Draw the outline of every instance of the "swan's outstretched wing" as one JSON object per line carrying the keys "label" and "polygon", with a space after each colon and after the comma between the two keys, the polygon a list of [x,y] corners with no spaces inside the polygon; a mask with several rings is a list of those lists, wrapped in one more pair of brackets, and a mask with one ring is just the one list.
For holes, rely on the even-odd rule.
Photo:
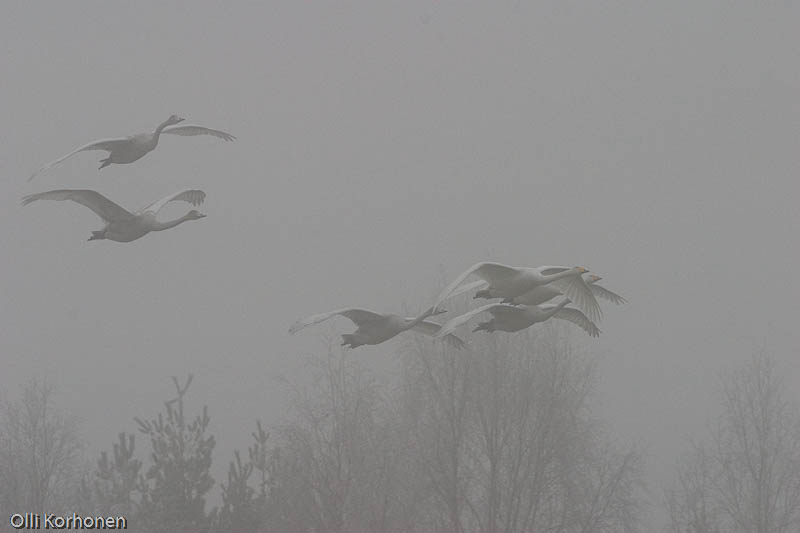
{"label": "swan's outstretched wing", "polygon": [[102,219],[108,223],[115,221],[127,219],[136,216],[120,206],[94,190],[67,190],[55,190],[33,194],[26,196],[22,199],[22,206],[27,205],[36,200],[54,200],[58,201],[67,200],[71,200],[87,207],[96,213]]}
{"label": "swan's outstretched wing", "polygon": [[210,135],[223,139],[226,141],[232,141],[236,139],[236,137],[226,132],[209,128],[203,126],[191,124],[187,124],[185,125],[178,125],[168,126],[163,129],[161,133],[167,133],[185,136]]}
{"label": "swan's outstretched wing", "polygon": [[598,303],[590,286],[581,275],[571,275],[560,279],[552,283],[570,300],[592,320],[596,322],[601,320],[602,316],[602,311]]}
{"label": "swan's outstretched wing", "polygon": [[99,150],[111,151],[118,147],[130,142],[130,138],[112,138],[108,139],[104,139],[91,142],[76,149],[62,157],[42,167],[31,175],[28,179],[29,182],[42,172],[52,167],[77,153],[82,151]]}
{"label": "swan's outstretched wing", "polygon": [[600,331],[596,325],[583,313],[577,309],[564,307],[558,310],[553,316],[556,318],[570,321],[582,328],[588,334],[593,337],[599,337]]}
{"label": "swan's outstretched wing", "polygon": [[612,302],[618,305],[627,303],[627,300],[621,296],[603,287],[596,284],[589,284],[590,288],[595,296]]}
{"label": "swan's outstretched wing", "polygon": [[441,338],[449,334],[458,327],[464,324],[480,313],[489,312],[493,314],[505,312],[506,308],[514,311],[515,312],[522,312],[519,308],[511,305],[498,303],[494,303],[485,305],[451,319],[443,325],[439,331],[435,336],[437,338]]}
{"label": "swan's outstretched wing", "polygon": [[496,317],[502,318],[508,316],[518,315],[525,312],[527,306],[525,307],[516,305],[501,303],[497,303],[485,310]]}
{"label": "swan's outstretched wing", "polygon": [[480,290],[488,287],[489,283],[483,280],[479,280],[472,282],[468,283],[461,286],[452,292],[447,298],[451,298],[469,291],[476,289]]}
{"label": "swan's outstretched wing", "polygon": [[385,318],[385,315],[379,314],[368,310],[356,308],[344,308],[333,311],[310,316],[302,319],[298,319],[289,329],[289,333],[293,334],[305,327],[319,323],[337,315],[342,315],[354,322],[359,327],[363,324],[368,322]]}
{"label": "swan's outstretched wing", "polygon": [[206,194],[201,190],[186,189],[167,196],[149,205],[140,211],[141,213],[148,212],[153,213],[155,216],[167,203],[175,201],[184,201],[194,206],[201,205],[204,201]]}
{"label": "swan's outstretched wing", "polygon": [[466,278],[473,274],[490,283],[502,279],[518,274],[519,270],[513,267],[497,263],[487,262],[481,262],[474,265],[460,275],[440,293],[433,307],[436,308],[446,299],[453,295],[452,294]]}
{"label": "swan's outstretched wing", "polygon": [[[420,332],[430,336],[437,337],[437,333],[441,330],[442,326],[434,321],[425,320],[413,326],[412,330]],[[459,349],[463,348],[465,345],[464,341],[455,335],[451,333],[450,334],[444,335],[442,339],[443,340],[453,347]]]}

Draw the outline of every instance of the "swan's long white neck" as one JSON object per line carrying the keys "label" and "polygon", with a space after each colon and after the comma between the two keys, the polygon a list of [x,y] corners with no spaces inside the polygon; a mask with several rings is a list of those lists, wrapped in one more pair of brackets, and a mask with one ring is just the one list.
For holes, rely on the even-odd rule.
{"label": "swan's long white neck", "polygon": [[189,213],[179,218],[170,221],[162,222],[154,219],[151,223],[151,231],[160,231],[168,229],[176,226],[186,221],[191,219]]}
{"label": "swan's long white neck", "polygon": [[558,280],[571,275],[580,274],[575,268],[572,268],[555,274],[543,275],[543,278],[550,282]]}
{"label": "swan's long white neck", "polygon": [[414,319],[406,323],[405,328],[407,330],[412,328],[434,314],[434,307],[430,307],[430,308]]}
{"label": "swan's long white neck", "polygon": [[169,125],[170,119],[166,119],[165,121],[160,124],[159,125],[154,131],[153,137],[154,136],[155,141],[157,142],[160,135],[164,128]]}
{"label": "swan's long white neck", "polygon": [[557,305],[548,311],[547,312],[547,317],[548,319],[555,315],[556,313],[570,303],[570,300],[566,298]]}

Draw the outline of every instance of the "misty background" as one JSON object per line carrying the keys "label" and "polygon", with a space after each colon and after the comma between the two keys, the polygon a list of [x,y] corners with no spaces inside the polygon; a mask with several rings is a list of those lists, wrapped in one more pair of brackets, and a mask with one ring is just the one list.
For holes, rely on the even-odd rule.
{"label": "misty background", "polygon": [[[624,307],[606,306],[599,340],[575,333],[575,342],[599,361],[596,413],[609,422],[621,442],[636,441],[647,447],[647,483],[657,499],[687,441],[718,411],[719,376],[761,349],[775,355],[793,402],[800,401],[798,235],[800,41],[797,4],[518,2],[361,2],[325,3],[26,3],[8,3],[1,20],[0,247],[3,251],[0,391],[13,398],[30,377],[48,376],[59,386],[59,406],[78,416],[92,458],[122,431],[134,431],[133,417],[156,413],[175,392],[168,376],[194,374],[189,404],[209,404],[216,444],[214,477],[220,482],[233,449],[246,447],[255,419],[274,424],[287,412],[286,381],[307,381],[304,355],[327,350],[326,336],[352,331],[350,322],[341,318],[290,337],[286,330],[297,317],[349,306],[413,315],[427,308],[443,285],[476,261],[491,260],[513,265],[583,265],[603,277],[603,284],[630,300]],[[127,244],[85,241],[101,224],[93,213],[72,203],[18,205],[22,195],[57,188],[93,188],[131,210],[184,187],[204,189],[206,219]],[[25,177],[43,164],[91,140],[149,131],[171,114],[238,136],[232,144],[209,137],[163,138],[156,150],[135,163],[97,170],[101,152],[80,153],[26,184]],[[401,340],[353,351],[352,359],[392,376]],[[185,212],[184,206],[170,205],[160,219]]]}

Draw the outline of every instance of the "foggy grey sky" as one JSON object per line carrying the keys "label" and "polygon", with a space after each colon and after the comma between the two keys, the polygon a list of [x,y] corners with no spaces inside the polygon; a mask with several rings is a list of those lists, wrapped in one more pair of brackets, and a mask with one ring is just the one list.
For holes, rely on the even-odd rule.
{"label": "foggy grey sky", "polygon": [[[775,354],[800,401],[800,310],[798,177],[800,173],[800,42],[798,5],[697,2],[359,2],[326,3],[106,2],[7,3],[0,21],[2,82],[0,145],[0,247],[3,251],[0,389],[15,395],[19,382],[44,373],[56,379],[66,406],[84,420],[84,436],[109,445],[119,430],[133,431],[132,416],[152,415],[172,393],[169,375],[195,372],[190,404],[209,403],[216,440],[215,468],[226,464],[232,448],[246,446],[255,418],[275,423],[287,400],[275,376],[304,379],[303,354],[324,349],[323,334],[351,332],[352,324],[342,318],[291,337],[286,331],[295,318],[346,306],[415,313],[431,304],[442,283],[481,259],[516,265],[585,265],[631,302],[624,307],[606,306],[599,341],[576,332],[579,343],[601,358],[600,411],[625,438],[648,444],[651,488],[658,492],[688,434],[697,434],[717,408],[718,376],[762,347]],[[130,243],[85,242],[102,225],[92,212],[71,203],[18,204],[24,194],[59,188],[93,188],[133,210],[180,188],[205,189],[207,218]],[[96,170],[103,152],[82,152],[26,184],[29,173],[87,141],[149,131],[171,114],[237,135],[233,144],[209,137],[164,137],[156,150],[135,163]],[[391,371],[399,339],[381,346],[359,348],[353,355],[378,370]],[[183,204],[162,211],[162,220],[186,212]]]}

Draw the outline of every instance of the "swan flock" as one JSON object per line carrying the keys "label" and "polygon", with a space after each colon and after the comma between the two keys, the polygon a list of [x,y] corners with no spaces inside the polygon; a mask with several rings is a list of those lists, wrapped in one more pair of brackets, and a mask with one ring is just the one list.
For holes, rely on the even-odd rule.
{"label": "swan flock", "polygon": [[[466,343],[452,332],[479,316],[491,316],[489,320],[478,323],[473,332],[517,332],[552,318],[572,322],[592,337],[599,337],[600,331],[596,324],[603,317],[598,298],[620,305],[627,302],[623,297],[598,284],[602,278],[581,266],[570,267],[564,266],[516,267],[493,262],[479,262],[464,271],[437,295],[432,306],[414,318],[350,307],[313,315],[298,320],[288,329],[291,334],[334,317],[343,315],[358,327],[353,333],[342,335],[342,346],[350,348],[383,343],[406,331],[420,333],[444,342],[447,346],[457,349],[465,348]],[[57,189],[27,195],[22,198],[22,205],[28,205],[38,200],[73,201],[95,212],[105,224],[103,228],[92,233],[88,240],[109,240],[126,243],[139,239],[151,232],[169,229],[191,220],[198,220],[207,216],[193,209],[180,217],[169,221],[158,221],[157,216],[167,203],[181,201],[197,207],[205,201],[206,193],[197,189],[185,189],[166,196],[135,212],[127,210],[97,191],[86,189]],[[108,156],[100,161],[99,171],[113,164],[131,164],[156,148],[163,133],[184,136],[210,135],[231,142],[237,138],[224,131],[193,124],[181,124],[185,119],[172,114],[151,132],[119,138],[102,139],[88,143],[41,167],[28,178],[29,183],[38,175],[80,152],[100,150],[108,152]],[[428,318],[447,312],[440,307],[446,300],[473,290],[475,299],[500,299],[457,316],[441,324]],[[559,298],[558,303],[546,303]]]}

